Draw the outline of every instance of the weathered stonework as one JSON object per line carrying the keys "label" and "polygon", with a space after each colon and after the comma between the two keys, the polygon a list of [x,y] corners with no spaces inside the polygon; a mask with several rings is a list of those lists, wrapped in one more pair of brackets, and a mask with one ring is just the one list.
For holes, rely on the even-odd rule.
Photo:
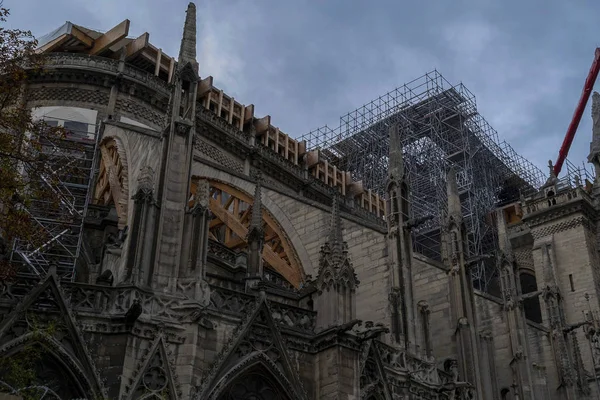
{"label": "weathered stonework", "polygon": [[[270,125],[270,118],[255,118],[252,106],[243,106],[212,86],[212,77],[199,78],[195,50],[195,5],[189,4],[179,59],[153,52],[159,62],[148,68],[149,54],[129,53],[138,39],[129,41],[124,53],[80,54],[90,49],[47,53],[47,70],[31,80],[27,96],[27,105],[93,109],[99,144],[113,142],[119,159],[106,180],[92,179],[91,192],[108,193],[106,202],[92,202],[87,208],[83,243],[75,281],[61,280],[51,266],[45,276],[1,282],[0,291],[0,357],[10,357],[39,342],[51,350],[44,354],[38,385],[50,382],[57,398],[164,399],[394,399],[584,399],[596,395],[595,373],[600,367],[600,273],[597,230],[599,210],[598,181],[591,190],[578,184],[558,186],[554,179],[535,196],[507,206],[523,211],[517,222],[497,220],[500,251],[492,256],[498,267],[500,294],[496,296],[475,291],[470,281],[470,255],[465,253],[460,197],[451,171],[448,180],[448,214],[443,227],[443,262],[435,261],[413,251],[410,230],[420,222],[407,219],[411,212],[404,193],[410,190],[394,125],[390,128],[391,142],[387,211],[378,197],[367,202],[334,177],[313,176],[305,147]],[[598,99],[595,95],[594,134],[598,136]],[[598,163],[598,143],[592,145],[591,161]],[[96,170],[106,155],[97,147]],[[17,395],[23,388],[0,388]],[[504,218],[503,210],[496,211],[493,218]],[[140,51],[158,51],[145,44]],[[66,378],[57,381],[50,371]]]}

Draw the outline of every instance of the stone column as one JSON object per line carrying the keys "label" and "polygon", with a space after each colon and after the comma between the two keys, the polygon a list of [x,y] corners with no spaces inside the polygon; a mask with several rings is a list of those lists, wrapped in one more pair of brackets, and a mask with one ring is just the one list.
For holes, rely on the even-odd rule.
{"label": "stone column", "polygon": [[247,272],[246,281],[246,290],[256,286],[263,278],[263,261],[262,256],[264,244],[264,234],[262,214],[262,199],[260,177],[259,175],[255,186],[254,201],[252,207],[251,221],[247,236],[248,250]]}
{"label": "stone column", "polygon": [[410,352],[416,355],[418,347],[416,323],[412,269],[412,248],[409,217],[410,213],[410,205],[408,199],[408,187],[406,183],[400,134],[398,125],[393,125],[389,131],[390,144],[389,163],[389,172],[387,192],[389,197],[388,224],[388,236],[389,260],[392,267],[392,287],[389,298],[391,313],[391,320],[392,336],[394,341]]}
{"label": "stone column", "polygon": [[455,335],[458,351],[458,362],[460,379],[476,387],[477,399],[481,400],[486,398],[483,393],[479,353],[478,346],[472,283],[470,274],[466,267],[465,250],[466,242],[465,238],[466,234],[462,217],[462,213],[456,178],[456,171],[452,168],[447,175],[448,209],[448,215],[446,225],[444,229],[444,262],[450,267],[449,278],[452,317],[456,324]]}
{"label": "stone column", "polygon": [[195,128],[195,112],[198,82],[198,64],[196,60],[196,8],[192,2],[188,7],[177,67],[163,139],[164,143],[159,182],[160,215],[158,219],[158,227],[156,243],[156,266],[153,272],[153,284],[156,288],[174,291],[178,278],[184,231],[184,218],[190,191],[190,176]]}
{"label": "stone column", "polygon": [[535,398],[530,368],[528,367],[529,357],[527,334],[526,333],[527,326],[517,288],[517,280],[515,274],[515,264],[511,246],[508,239],[505,219],[503,210],[497,210],[496,215],[498,230],[499,254],[497,259],[498,269],[500,273],[500,280],[504,305],[503,310],[505,314],[509,332],[509,337],[512,356],[511,364],[515,373],[512,380],[517,384],[515,389],[522,400],[529,400]]}
{"label": "stone column", "polygon": [[154,229],[155,210],[155,203],[153,187],[154,184],[153,171],[150,167],[143,167],[138,178],[138,188],[136,193],[133,198],[134,200],[133,221],[131,230],[129,234],[129,248],[126,265],[127,265],[127,271],[126,280],[135,284],[148,285],[150,276],[150,267],[152,255],[152,241]]}

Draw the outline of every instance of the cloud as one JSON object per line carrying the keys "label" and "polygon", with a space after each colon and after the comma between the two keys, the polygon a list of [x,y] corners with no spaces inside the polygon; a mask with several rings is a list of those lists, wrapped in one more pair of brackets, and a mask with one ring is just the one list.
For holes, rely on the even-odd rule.
{"label": "cloud", "polygon": [[[451,2],[401,2],[382,0],[372,4],[347,0],[281,2],[276,0],[240,1],[198,0],[198,51],[201,76],[213,75],[217,85],[244,104],[255,103],[257,115],[271,114],[273,123],[287,133],[298,136],[324,124],[337,125],[340,116],[435,68],[453,83],[463,82],[476,97],[479,110],[503,139],[545,171],[547,160],[555,157],[573,112],[600,36],[595,16],[600,15],[600,2],[583,1],[576,7],[559,0],[523,2],[516,1],[458,0]],[[132,36],[147,30],[153,43],[172,56],[177,54],[187,1],[162,2],[157,0],[124,3],[116,0],[93,2],[20,0],[7,5],[14,10],[8,26],[31,27],[37,35],[45,34],[67,20],[92,28],[107,30],[125,18],[132,21]],[[569,157],[579,163],[587,155],[590,131],[588,107]]]}

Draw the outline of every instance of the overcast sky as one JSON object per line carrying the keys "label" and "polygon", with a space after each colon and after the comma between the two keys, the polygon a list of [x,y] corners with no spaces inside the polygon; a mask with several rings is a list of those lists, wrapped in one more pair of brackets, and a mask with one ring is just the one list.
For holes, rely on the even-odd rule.
{"label": "overcast sky", "polygon": [[[296,137],[325,124],[337,127],[340,116],[435,68],[453,83],[463,82],[476,97],[479,111],[498,132],[501,139],[505,139],[521,154],[547,172],[547,159],[555,160],[593,59],[594,49],[600,45],[600,0],[538,0],[534,1],[464,0],[394,1],[306,0],[198,0],[198,54],[201,76],[213,75],[216,85],[244,104],[255,103],[257,116],[270,114],[274,125]],[[4,6],[11,8],[10,27],[30,29],[39,37],[68,21],[90,28],[105,31],[127,18],[131,21],[130,35],[137,36],[147,30],[153,44],[172,56],[177,56],[187,1],[45,0],[4,0]],[[568,158],[580,165],[587,156],[591,134],[590,104],[589,103]]]}

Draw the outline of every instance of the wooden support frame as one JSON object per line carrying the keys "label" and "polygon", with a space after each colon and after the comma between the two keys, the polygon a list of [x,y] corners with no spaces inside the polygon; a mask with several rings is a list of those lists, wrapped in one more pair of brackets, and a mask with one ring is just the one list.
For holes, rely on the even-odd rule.
{"label": "wooden support frame", "polygon": [[[238,189],[221,182],[210,180],[210,194],[209,205],[213,218],[209,224],[209,230],[211,237],[231,249],[239,250],[247,247],[246,238],[250,222],[251,210],[254,202],[252,197]],[[262,211],[265,234],[265,242],[263,252],[263,260],[286,280],[295,287],[299,287],[304,278],[304,272],[293,247],[285,233],[275,219],[266,209]],[[193,180],[192,185],[192,194],[197,189]]]}
{"label": "wooden support frame", "polygon": [[149,42],[149,33],[145,32],[137,38],[128,43],[125,47],[125,59],[129,59],[135,56],[141,52],[144,48],[148,46]]}
{"label": "wooden support frame", "polygon": [[92,47],[89,52],[90,55],[95,55],[100,53],[107,49],[126,37],[129,33],[130,21],[126,19],[120,23],[98,38],[94,40],[94,43]]}

